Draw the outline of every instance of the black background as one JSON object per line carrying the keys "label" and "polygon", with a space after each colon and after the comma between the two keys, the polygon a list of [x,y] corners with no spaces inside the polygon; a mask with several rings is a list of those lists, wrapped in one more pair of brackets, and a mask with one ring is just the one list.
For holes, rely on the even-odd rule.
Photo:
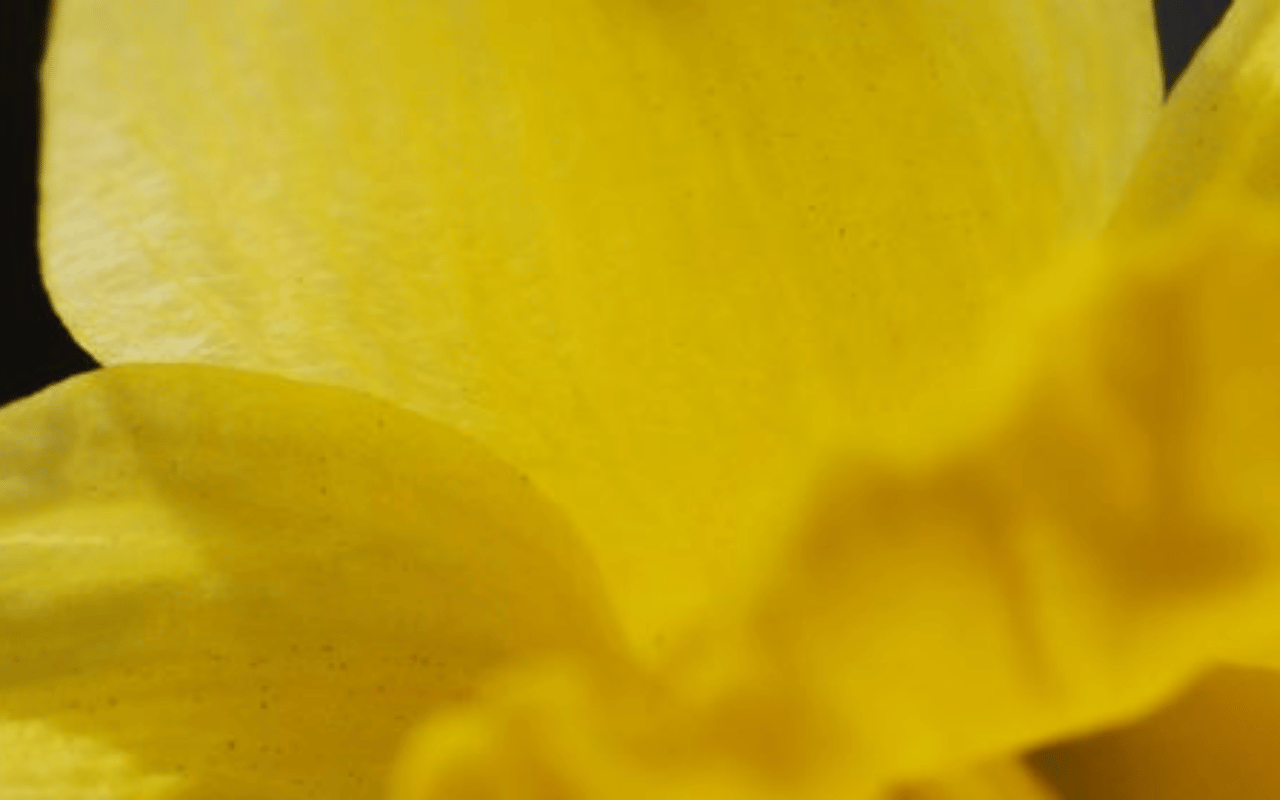
{"label": "black background", "polygon": [[[6,16],[3,23],[4,126],[3,168],[0,177],[5,202],[0,208],[0,333],[0,404],[25,395],[70,375],[94,367],[94,361],[72,341],[50,307],[38,277],[38,259],[35,243],[36,217],[36,175],[38,159],[39,123],[38,67],[44,46],[49,0],[0,0]],[[1180,73],[1203,37],[1229,5],[1229,0],[1156,0],[1167,76],[1171,79]]]}

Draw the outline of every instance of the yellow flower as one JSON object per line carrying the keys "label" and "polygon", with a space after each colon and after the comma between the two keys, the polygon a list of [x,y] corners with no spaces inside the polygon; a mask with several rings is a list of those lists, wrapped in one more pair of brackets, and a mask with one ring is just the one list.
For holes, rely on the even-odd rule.
{"label": "yellow flower", "polygon": [[[42,237],[47,283],[69,327],[109,367],[5,408],[0,425],[0,797],[29,798],[702,798],[1275,797],[1280,775],[1255,746],[1226,796],[1204,779],[1224,719],[1277,696],[1280,587],[1280,4],[1242,0],[1164,109],[1146,0],[1043,2],[667,0],[295,3],[60,0],[48,63]],[[1124,732],[1023,757],[1034,749],[1137,719],[1164,705],[1164,712]],[[1236,664],[1175,705],[1170,698],[1220,664]]]}

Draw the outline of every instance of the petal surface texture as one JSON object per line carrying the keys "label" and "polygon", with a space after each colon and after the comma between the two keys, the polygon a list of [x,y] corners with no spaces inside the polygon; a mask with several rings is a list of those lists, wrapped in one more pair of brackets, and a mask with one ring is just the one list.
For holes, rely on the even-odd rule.
{"label": "petal surface texture", "polygon": [[116,367],[68,382],[8,408],[0,416],[0,793],[6,797],[354,798],[380,796],[401,735],[434,707],[466,698],[489,668],[538,652],[606,653],[614,639],[598,595],[598,580],[562,520],[521,478],[475,445],[416,416],[348,391],[211,367]]}
{"label": "petal surface texture", "polygon": [[1106,220],[1158,108],[1160,85],[1148,2],[782,2],[778,0],[568,0],[553,11],[533,0],[373,4],[65,0],[58,5],[48,65],[43,244],[49,289],[69,326],[103,361],[197,361],[258,369],[368,390],[460,428],[533,477],[591,538],[630,629],[645,645],[744,584],[768,562],[828,449],[848,442],[928,440],[955,416],[949,398],[964,385],[972,354],[996,314],[1069,240],[1092,233]]}

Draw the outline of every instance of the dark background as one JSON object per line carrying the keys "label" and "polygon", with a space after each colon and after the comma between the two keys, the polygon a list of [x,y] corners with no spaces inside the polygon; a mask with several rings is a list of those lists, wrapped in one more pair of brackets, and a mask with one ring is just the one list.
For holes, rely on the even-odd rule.
{"label": "dark background", "polygon": [[[36,246],[36,183],[40,118],[37,73],[44,46],[49,0],[0,0],[3,7],[3,39],[0,50],[3,54],[4,128],[9,145],[2,147],[3,168],[0,179],[5,198],[0,213],[0,404],[30,393],[70,375],[93,367],[95,362],[72,341],[50,307],[39,280]],[[1229,5],[1229,0],[1156,0],[1167,77],[1170,83],[1182,70],[1201,40]]]}

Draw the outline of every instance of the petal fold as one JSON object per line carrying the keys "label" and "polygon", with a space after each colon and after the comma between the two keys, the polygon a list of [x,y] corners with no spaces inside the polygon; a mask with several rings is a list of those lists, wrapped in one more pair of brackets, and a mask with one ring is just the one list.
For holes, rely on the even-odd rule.
{"label": "petal fold", "polygon": [[[595,573],[563,518],[522,478],[476,445],[417,416],[352,392],[217,367],[116,367],[67,382],[0,412],[0,743],[0,778],[53,781],[22,790],[72,798],[75,779],[173,789],[182,798],[342,798],[377,794],[400,737],[414,721],[443,704],[465,700],[489,668],[552,651],[607,658],[616,641]],[[57,759],[84,766],[60,774]]]}
{"label": "petal fold", "polygon": [[590,536],[631,630],[647,649],[764,569],[828,449],[868,438],[926,438],[951,418],[946,396],[966,381],[973,354],[998,313],[1068,240],[1095,232],[1107,217],[1159,105],[1160,87],[1148,1],[833,3],[810,0],[565,0],[550,14],[544,1],[342,4],[64,0],[58,4],[48,65],[43,245],[50,289],[70,328],[104,361],[198,361],[259,369],[365,389],[459,427],[535,478]]}

